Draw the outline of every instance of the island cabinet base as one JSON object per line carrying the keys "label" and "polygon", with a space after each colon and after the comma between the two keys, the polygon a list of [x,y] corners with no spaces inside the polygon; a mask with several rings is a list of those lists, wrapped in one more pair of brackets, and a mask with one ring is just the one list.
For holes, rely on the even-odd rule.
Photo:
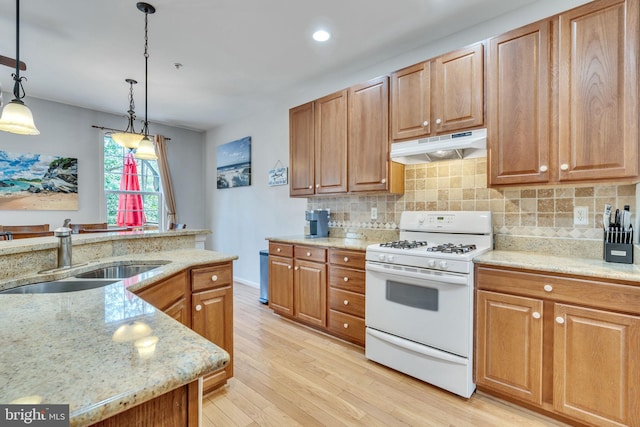
{"label": "island cabinet base", "polygon": [[199,421],[201,410],[202,393],[197,380],[162,395],[92,425],[93,427],[196,427],[200,425]]}

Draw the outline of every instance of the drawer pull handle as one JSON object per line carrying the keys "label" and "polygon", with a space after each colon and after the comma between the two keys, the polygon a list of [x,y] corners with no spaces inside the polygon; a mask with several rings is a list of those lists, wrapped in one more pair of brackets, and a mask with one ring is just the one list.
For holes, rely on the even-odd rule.
{"label": "drawer pull handle", "polygon": [[346,330],[349,326],[349,324],[348,323],[344,323],[343,326]]}
{"label": "drawer pull handle", "polygon": [[343,260],[345,261],[343,262],[349,262],[349,258],[345,256]]}
{"label": "drawer pull handle", "polygon": [[218,280],[218,276],[214,274],[214,275],[211,276],[211,280],[214,282],[216,282]]}
{"label": "drawer pull handle", "polygon": [[346,307],[349,303],[349,301],[348,300],[344,300],[343,303]]}
{"label": "drawer pull handle", "polygon": [[307,252],[306,255],[307,256],[311,256],[311,252]]}
{"label": "drawer pull handle", "polygon": [[348,282],[349,280],[349,278],[345,276],[344,279],[343,277],[344,282]]}
{"label": "drawer pull handle", "polygon": [[277,252],[281,252],[281,248],[278,247],[276,250]]}
{"label": "drawer pull handle", "polygon": [[557,321],[555,322],[559,324],[563,324],[565,323],[565,319],[561,316],[557,316],[555,320]]}
{"label": "drawer pull handle", "polygon": [[547,292],[552,292],[553,288],[551,285],[547,284],[545,285],[544,286],[544,290]]}
{"label": "drawer pull handle", "polygon": [[541,314],[538,312],[534,312],[533,311],[532,316],[535,319],[539,319],[541,318]]}
{"label": "drawer pull handle", "polygon": [[202,310],[202,306],[199,304],[197,305],[196,305],[195,309],[196,311],[200,311]]}

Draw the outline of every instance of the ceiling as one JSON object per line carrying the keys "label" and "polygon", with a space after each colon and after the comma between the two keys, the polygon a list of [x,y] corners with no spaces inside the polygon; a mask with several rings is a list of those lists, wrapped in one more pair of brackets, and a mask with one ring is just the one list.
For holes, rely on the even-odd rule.
{"label": "ceiling", "polygon": [[[149,17],[149,37],[148,112],[150,121],[196,130],[208,130],[262,108],[267,108],[273,100],[306,82],[348,69],[362,69],[478,23],[523,6],[535,0],[322,0],[316,3],[294,0],[150,0],[157,12]],[[144,118],[144,14],[138,10],[134,0],[87,1],[83,0],[22,0],[20,7],[20,59],[27,64],[24,87],[28,97],[35,97],[124,116],[128,107],[128,78],[139,80],[134,91],[138,119]],[[15,58],[15,0],[0,0],[0,55]],[[311,39],[311,33],[322,25],[334,34],[328,42],[319,44]],[[0,66],[0,86],[5,93],[12,90],[11,68]]]}

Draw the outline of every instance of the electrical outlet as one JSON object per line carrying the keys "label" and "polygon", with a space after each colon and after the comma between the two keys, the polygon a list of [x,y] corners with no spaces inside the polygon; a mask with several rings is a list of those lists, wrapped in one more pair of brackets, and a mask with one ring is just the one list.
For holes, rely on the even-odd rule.
{"label": "electrical outlet", "polygon": [[371,220],[376,220],[378,218],[377,209],[376,207],[372,207],[371,210]]}
{"label": "electrical outlet", "polygon": [[574,225],[588,225],[589,221],[588,220],[588,207],[584,206],[578,206],[574,207]]}

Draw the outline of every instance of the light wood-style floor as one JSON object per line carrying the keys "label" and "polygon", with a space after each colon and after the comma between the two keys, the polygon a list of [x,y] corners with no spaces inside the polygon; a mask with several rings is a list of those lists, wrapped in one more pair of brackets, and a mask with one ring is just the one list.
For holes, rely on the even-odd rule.
{"label": "light wood-style floor", "polygon": [[488,396],[476,393],[468,400],[449,393],[365,359],[363,349],[288,321],[274,314],[258,301],[259,290],[246,285],[236,283],[234,292],[235,352],[234,377],[224,387],[204,397],[203,412],[203,426],[453,426],[560,426],[564,424],[503,403]]}

